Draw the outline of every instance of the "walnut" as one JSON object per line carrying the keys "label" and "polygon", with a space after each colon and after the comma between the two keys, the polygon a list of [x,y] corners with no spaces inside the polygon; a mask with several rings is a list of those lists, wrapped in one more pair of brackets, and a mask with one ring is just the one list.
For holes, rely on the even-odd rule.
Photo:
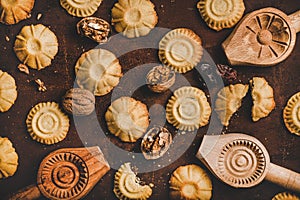
{"label": "walnut", "polygon": [[95,98],[93,94],[89,91],[84,89],[78,88],[73,88],[69,90],[68,90],[64,96],[62,102],[63,107],[66,112],[70,114],[72,114],[76,116],[82,116],[91,114],[94,111],[95,107]]}
{"label": "walnut", "polygon": [[175,73],[176,72],[172,71],[169,67],[160,65],[155,67],[149,71],[146,78],[146,82],[149,88],[153,91],[159,93],[166,91],[169,88],[175,83]]}
{"label": "walnut", "polygon": [[141,145],[141,150],[143,154],[146,159],[156,159],[162,156],[168,150],[170,145],[172,142],[172,136],[170,132],[166,128],[162,127],[155,127],[153,128],[152,128],[147,132],[143,138]]}
{"label": "walnut", "polygon": [[47,89],[44,83],[44,82],[39,79],[36,79],[35,82],[38,86],[38,91],[43,92],[47,91]]}
{"label": "walnut", "polygon": [[111,31],[111,28],[109,23],[102,19],[94,17],[88,17],[83,19],[77,23],[77,30],[78,34],[82,35],[91,39],[99,43],[103,43],[107,42],[109,36]]}

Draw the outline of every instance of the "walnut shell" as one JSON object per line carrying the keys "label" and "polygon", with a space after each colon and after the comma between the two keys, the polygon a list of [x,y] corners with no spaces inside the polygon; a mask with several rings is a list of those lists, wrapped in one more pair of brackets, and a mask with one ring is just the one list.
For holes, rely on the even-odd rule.
{"label": "walnut shell", "polygon": [[175,82],[175,72],[168,67],[159,65],[151,69],[148,73],[146,77],[146,82],[149,88],[150,89],[154,92],[160,93],[165,91],[169,89]]}
{"label": "walnut shell", "polygon": [[64,109],[67,113],[72,114],[76,116],[82,116],[91,114],[94,111],[95,107],[95,98],[93,94],[89,91],[84,89],[78,88],[73,88],[69,90],[68,90],[64,96],[63,99],[62,104]]}

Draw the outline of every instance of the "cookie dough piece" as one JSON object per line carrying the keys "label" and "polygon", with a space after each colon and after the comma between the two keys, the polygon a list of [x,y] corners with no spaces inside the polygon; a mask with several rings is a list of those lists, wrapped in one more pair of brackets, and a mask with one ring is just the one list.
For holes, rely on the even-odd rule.
{"label": "cookie dough piece", "polygon": [[149,0],[119,0],[114,6],[111,11],[112,17],[111,21],[114,26],[116,31],[120,33],[129,38],[134,38],[142,36],[148,35],[150,31],[154,28],[158,21],[157,13],[154,8],[154,4]]}
{"label": "cookie dough piece", "polygon": [[171,68],[175,71],[180,73],[184,73],[191,70],[199,63],[201,59],[203,54],[203,50],[201,38],[195,33],[191,30],[186,28],[179,28],[173,30],[169,32],[160,40],[159,45],[159,53],[158,53],[160,61],[165,65]]}
{"label": "cookie dough piece", "polygon": [[149,115],[147,107],[145,104],[130,97],[122,97],[112,102],[105,115],[105,117],[109,131],[114,135],[118,137],[125,142],[134,142],[138,139],[143,136],[147,129],[149,125]]}
{"label": "cookie dough piece", "polygon": [[262,118],[268,116],[271,111],[275,108],[274,94],[273,89],[263,77],[255,77],[250,80],[252,100],[253,100],[252,115],[252,119],[254,122],[257,121]]}
{"label": "cookie dough piece", "polygon": [[80,88],[86,89],[92,92],[96,96],[102,96],[109,93],[119,82],[120,78],[122,77],[121,66],[119,61],[113,53],[107,50],[103,49],[92,49],[82,54],[78,60],[75,66],[76,80]]}
{"label": "cookie dough piece", "polygon": [[177,129],[187,131],[192,131],[208,124],[211,113],[211,108],[203,91],[197,88],[189,86],[185,86],[180,88],[175,91],[173,96],[170,98],[166,107],[166,117],[167,121],[176,127]]}
{"label": "cookie dough piece", "polygon": [[295,94],[294,94],[288,101],[283,111],[283,116],[284,122],[287,128],[290,132],[299,136],[300,136],[300,92],[299,92]]}
{"label": "cookie dough piece", "polygon": [[229,121],[232,116],[240,107],[243,99],[247,93],[249,87],[248,85],[238,84],[233,84],[235,85],[230,85],[223,88],[218,92],[216,101],[215,102],[215,110],[218,115],[219,118],[224,126],[228,126],[229,125]]}
{"label": "cookie dough piece", "polygon": [[0,179],[10,177],[8,176],[13,176],[17,169],[18,165],[18,155],[15,150],[12,143],[8,138],[4,137],[0,137]]}
{"label": "cookie dough piece", "polygon": [[124,163],[119,169],[116,173],[115,176],[114,184],[114,188],[113,190],[118,199],[122,200],[129,199],[135,199],[144,200],[148,199],[151,195],[152,193],[152,189],[147,185],[141,185],[138,178],[134,172],[131,169],[130,163]]}
{"label": "cookie dough piece", "polygon": [[62,141],[66,136],[68,132],[69,128],[69,118],[59,109],[59,105],[54,102],[44,102],[36,105],[31,109],[27,117],[26,122],[28,131],[33,140],[35,140],[41,143],[50,145]]}
{"label": "cookie dough piece", "polygon": [[0,70],[0,112],[5,112],[9,110],[11,108],[15,101],[17,97],[17,93],[15,79],[9,74]]}
{"label": "cookie dough piece", "polygon": [[169,183],[170,183],[170,195],[171,199],[175,199],[198,200],[210,200],[212,195],[212,184],[210,179],[206,172],[201,168],[194,164],[190,164],[192,165],[181,166],[176,169],[171,176]]}
{"label": "cookie dough piece", "polygon": [[200,0],[197,5],[197,7],[203,19],[211,29],[218,31],[222,30],[224,28],[230,28],[232,27],[242,18],[245,8],[243,0]]}
{"label": "cookie dough piece", "polygon": [[21,31],[16,37],[14,48],[16,55],[21,62],[26,65],[32,68],[32,69],[36,69],[40,70],[50,65],[58,51],[58,43],[56,35],[48,28],[40,23],[36,25],[32,25],[24,26]]}

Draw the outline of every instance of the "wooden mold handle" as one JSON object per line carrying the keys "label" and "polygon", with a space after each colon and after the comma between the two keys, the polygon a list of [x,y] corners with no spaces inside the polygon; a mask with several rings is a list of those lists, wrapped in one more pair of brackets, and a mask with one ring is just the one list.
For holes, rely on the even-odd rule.
{"label": "wooden mold handle", "polygon": [[269,181],[277,184],[291,190],[295,191],[300,192],[300,174],[291,170],[285,168],[274,164],[270,162],[270,166],[267,174],[265,178]]}
{"label": "wooden mold handle", "polygon": [[9,200],[31,200],[38,199],[41,195],[41,194],[37,186],[35,185],[29,185],[31,186],[27,186],[27,187],[20,190],[18,192],[7,198]]}
{"label": "wooden mold handle", "polygon": [[300,32],[300,10],[299,10],[294,13],[289,15],[288,17],[290,18],[291,22],[291,26],[295,29],[296,33],[299,32]]}

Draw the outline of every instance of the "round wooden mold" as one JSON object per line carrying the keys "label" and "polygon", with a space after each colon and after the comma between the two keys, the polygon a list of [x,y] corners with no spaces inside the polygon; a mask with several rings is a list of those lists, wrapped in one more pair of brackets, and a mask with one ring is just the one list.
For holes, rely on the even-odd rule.
{"label": "round wooden mold", "polygon": [[65,152],[58,152],[60,153],[51,154],[46,157],[42,162],[39,169],[37,179],[38,186],[42,194],[46,197],[50,199],[60,200],[63,199],[79,199],[85,195],[84,191],[88,184],[88,180],[89,176],[88,168],[83,159],[77,155],[73,153]]}

